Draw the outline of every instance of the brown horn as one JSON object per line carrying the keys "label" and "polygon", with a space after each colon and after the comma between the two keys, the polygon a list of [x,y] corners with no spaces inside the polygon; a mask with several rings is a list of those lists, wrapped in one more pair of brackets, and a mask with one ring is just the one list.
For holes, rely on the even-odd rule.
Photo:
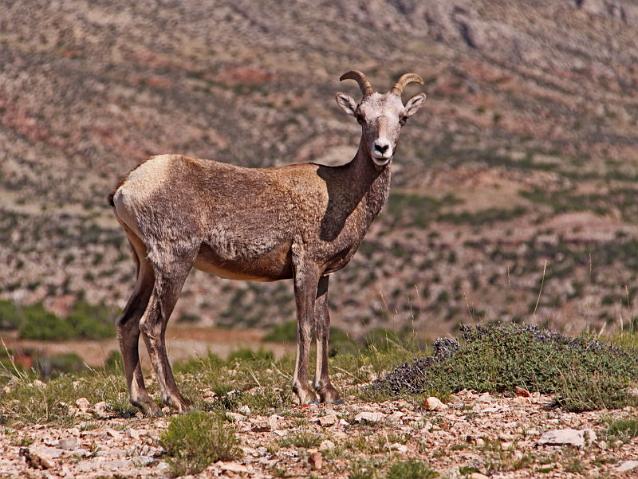
{"label": "brown horn", "polygon": [[412,73],[406,73],[401,76],[397,81],[390,92],[400,97],[404,89],[408,84],[413,83],[417,83],[423,85],[425,81],[418,74]]}
{"label": "brown horn", "polygon": [[345,72],[340,78],[340,82],[349,79],[353,80],[357,82],[361,90],[364,97],[371,95],[373,92],[373,88],[370,82],[367,78],[365,74],[356,70]]}

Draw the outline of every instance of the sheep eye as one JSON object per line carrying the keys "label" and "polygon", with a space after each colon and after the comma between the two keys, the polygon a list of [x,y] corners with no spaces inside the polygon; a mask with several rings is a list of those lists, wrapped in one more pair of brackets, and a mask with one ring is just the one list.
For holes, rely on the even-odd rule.
{"label": "sheep eye", "polygon": [[406,115],[402,115],[399,117],[399,121],[400,125],[405,125],[405,124],[407,121],[408,117]]}
{"label": "sheep eye", "polygon": [[363,123],[365,119],[363,114],[361,112],[357,111],[355,115],[356,120],[360,123]]}

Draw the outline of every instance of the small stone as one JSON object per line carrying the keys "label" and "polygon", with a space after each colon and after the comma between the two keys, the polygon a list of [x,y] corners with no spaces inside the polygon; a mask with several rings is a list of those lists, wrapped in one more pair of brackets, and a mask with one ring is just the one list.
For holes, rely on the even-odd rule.
{"label": "small stone", "polygon": [[589,429],[585,430],[567,429],[563,429],[561,430],[555,430],[544,432],[538,442],[539,445],[569,445],[582,448],[587,444],[593,443],[596,439],[596,435],[594,431]]}
{"label": "small stone", "polygon": [[97,403],[94,406],[94,415],[99,418],[102,419],[106,419],[112,417],[112,414],[110,408],[106,402],[102,401]]}
{"label": "small stone", "polygon": [[248,405],[244,405],[238,408],[238,412],[246,416],[250,416],[251,414],[251,410]]}
{"label": "small stone", "polygon": [[320,451],[326,451],[334,448],[335,447],[335,443],[333,441],[329,440],[325,439],[327,440],[323,440],[320,445],[319,448]]}
{"label": "small stone", "polygon": [[34,387],[36,387],[40,389],[42,389],[46,387],[46,383],[38,379],[35,379],[32,383]]}
{"label": "small stone", "polygon": [[19,455],[25,458],[26,463],[31,467],[37,469],[51,469],[54,465],[54,459],[58,458],[62,454],[62,450],[49,447],[41,447],[23,448],[25,447],[19,449]]}
{"label": "small stone", "polygon": [[616,471],[619,472],[628,472],[638,468],[638,460],[628,460],[623,462],[618,466],[616,467]]}
{"label": "small stone", "polygon": [[89,401],[85,398],[81,398],[77,399],[75,403],[81,412],[87,412],[91,406]]}
{"label": "small stone", "polygon": [[264,420],[258,420],[260,421],[256,421],[251,424],[251,431],[254,432],[270,432],[272,428],[268,421]]}
{"label": "small stone", "polygon": [[246,418],[244,415],[238,413],[232,412],[227,412],[226,415],[229,418],[234,422],[241,422],[247,419]]}
{"label": "small stone", "polygon": [[475,473],[470,474],[469,478],[472,479],[489,479],[489,477],[483,474],[477,472],[473,472]]}
{"label": "small stone", "polygon": [[382,421],[385,417],[384,413],[377,412],[373,412],[365,411],[361,412],[355,416],[355,421],[359,423],[378,423]]}
{"label": "small stone", "polygon": [[448,406],[446,405],[437,398],[435,397],[428,397],[425,401],[424,405],[427,410],[432,411],[440,411],[448,409]]}
{"label": "small stone", "polygon": [[229,462],[225,463],[218,463],[223,471],[231,472],[236,473],[248,473],[249,469],[244,465],[237,463],[232,462]]}
{"label": "small stone", "polygon": [[79,443],[77,439],[73,438],[67,438],[59,440],[57,445],[60,449],[69,450],[73,450],[78,448],[79,447]]}
{"label": "small stone", "polygon": [[526,397],[525,398],[532,396],[531,395],[530,391],[524,388],[517,386],[516,385],[515,392],[516,396],[522,397]]}
{"label": "small stone", "polygon": [[404,454],[408,452],[408,448],[406,445],[398,443],[394,443],[389,445],[389,449],[392,450],[396,451],[402,454]]}
{"label": "small stone", "polygon": [[311,466],[312,470],[321,470],[322,466],[322,455],[319,451],[315,450],[309,450],[309,456],[308,460]]}
{"label": "small stone", "polygon": [[323,416],[319,418],[319,423],[322,427],[326,427],[333,426],[337,421],[337,416],[333,414]]}

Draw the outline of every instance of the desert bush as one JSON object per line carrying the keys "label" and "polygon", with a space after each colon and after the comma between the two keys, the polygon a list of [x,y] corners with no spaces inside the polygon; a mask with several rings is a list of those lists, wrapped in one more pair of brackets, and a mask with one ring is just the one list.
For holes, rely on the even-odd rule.
{"label": "desert bush", "polygon": [[199,473],[211,463],[221,460],[233,460],[240,456],[239,441],[232,426],[225,423],[224,416],[197,411],[171,418],[168,428],[161,436],[160,441],[168,455],[172,473],[176,476]]}
{"label": "desert bush", "polygon": [[624,349],[584,338],[571,338],[530,326],[497,323],[492,325],[473,328],[463,327],[461,341],[451,340],[439,340],[434,344],[435,352],[433,356],[421,358],[410,364],[404,364],[373,385],[377,389],[389,391],[395,394],[403,392],[416,393],[434,391],[446,393],[469,389],[481,392],[513,392],[517,386],[544,393],[555,394],[556,405],[572,411],[622,407],[637,401],[628,392],[629,383],[638,379],[638,356]]}
{"label": "desert bush", "polygon": [[606,434],[609,439],[619,440],[623,442],[627,442],[638,436],[638,417],[634,417],[630,418],[614,419],[609,419],[607,423],[607,429]]}

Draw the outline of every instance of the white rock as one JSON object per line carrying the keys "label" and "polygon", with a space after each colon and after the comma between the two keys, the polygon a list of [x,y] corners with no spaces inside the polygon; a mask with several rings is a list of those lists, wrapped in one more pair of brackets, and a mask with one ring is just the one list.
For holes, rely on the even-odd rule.
{"label": "white rock", "polygon": [[628,460],[623,462],[618,466],[616,467],[616,471],[619,472],[628,472],[638,468],[638,460]]}
{"label": "white rock", "polygon": [[250,416],[251,415],[251,411],[249,407],[246,405],[244,405],[238,408],[238,412],[246,416]]}
{"label": "white rock", "polygon": [[84,412],[88,411],[91,405],[89,401],[85,398],[78,398],[75,403],[77,407],[78,407],[80,411]]}
{"label": "white rock", "polygon": [[596,439],[596,435],[594,431],[590,429],[583,430],[569,429],[562,429],[560,430],[555,430],[544,432],[538,442],[539,445],[570,445],[581,448],[588,444],[594,443]]}
{"label": "white rock", "polygon": [[61,439],[59,440],[57,445],[60,449],[69,450],[73,450],[78,448],[79,447],[79,443],[77,439],[73,438],[64,438],[66,439]]}
{"label": "white rock", "polygon": [[408,452],[408,447],[405,445],[398,443],[394,443],[389,445],[389,450],[394,450],[402,454],[404,454]]}
{"label": "white rock", "polygon": [[226,415],[229,418],[234,422],[241,422],[247,419],[246,418],[244,415],[238,413],[232,412],[227,412]]}
{"label": "white rock", "polygon": [[425,402],[425,406],[427,410],[434,411],[440,411],[448,409],[448,406],[446,405],[437,398],[435,397],[428,397]]}
{"label": "white rock", "polygon": [[337,421],[337,416],[333,414],[328,415],[317,418],[319,423],[322,427],[326,427],[333,426]]}
{"label": "white rock", "polygon": [[236,473],[248,473],[249,469],[245,466],[241,464],[232,462],[228,462],[224,463],[220,462],[216,464],[219,465],[223,471],[226,471]]}
{"label": "white rock", "polygon": [[363,422],[372,423],[378,423],[382,421],[385,417],[384,413],[377,412],[373,412],[365,411],[361,412],[355,416],[355,421],[359,423],[365,423]]}
{"label": "white rock", "polygon": [[335,446],[334,442],[331,441],[326,439],[327,440],[323,440],[320,445],[319,448],[320,451],[324,451],[329,450],[334,448]]}
{"label": "white rock", "polygon": [[112,417],[112,412],[111,414],[110,408],[106,402],[102,401],[97,403],[94,406],[94,412],[95,416],[101,419],[106,419]]}

